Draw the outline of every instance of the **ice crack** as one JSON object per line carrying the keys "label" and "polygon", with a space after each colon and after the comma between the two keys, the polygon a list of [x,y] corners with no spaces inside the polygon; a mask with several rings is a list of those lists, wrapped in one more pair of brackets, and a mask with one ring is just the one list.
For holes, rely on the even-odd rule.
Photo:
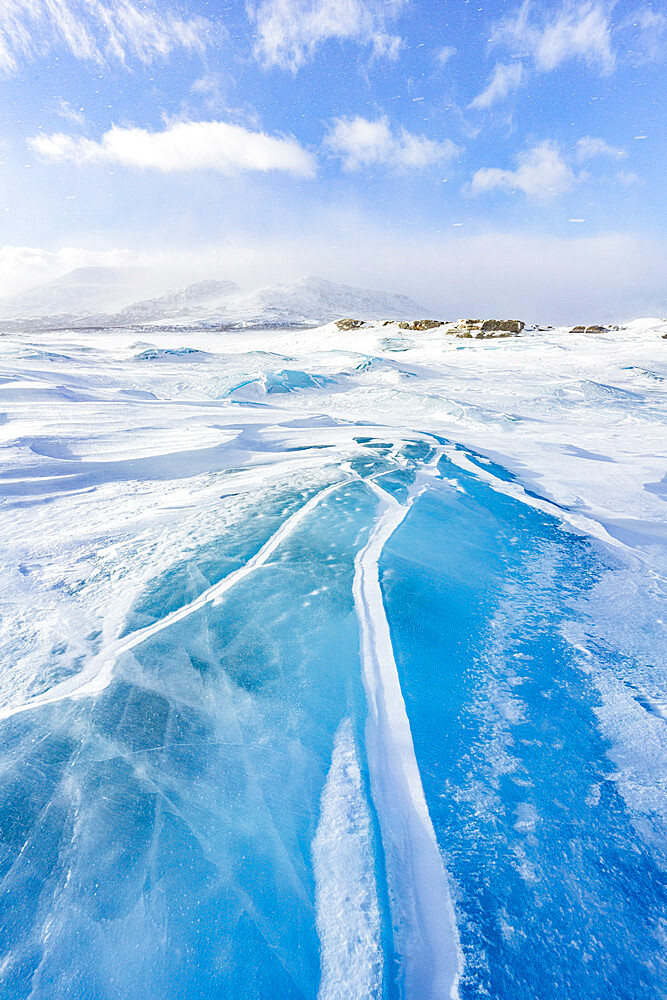
{"label": "ice crack", "polygon": [[395,948],[399,958],[402,995],[408,1000],[441,1000],[458,997],[458,983],[462,966],[462,957],[447,877],[424,794],[395,660],[381,589],[378,564],[384,545],[406,516],[411,500],[423,489],[426,472],[419,476],[407,505],[400,504],[374,483],[369,484],[380,498],[380,514],[365,548],[358,554],[355,565],[354,598],[360,629],[363,677],[368,703],[366,736],[371,792],[378,817],[385,856]]}

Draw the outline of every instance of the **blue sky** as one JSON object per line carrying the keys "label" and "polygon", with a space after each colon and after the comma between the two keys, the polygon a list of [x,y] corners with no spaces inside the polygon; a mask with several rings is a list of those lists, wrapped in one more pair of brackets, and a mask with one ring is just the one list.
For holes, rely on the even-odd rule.
{"label": "blue sky", "polygon": [[[405,289],[439,303],[438,281],[447,282],[432,260],[439,254],[453,266],[458,248],[458,278],[470,298],[476,281],[508,283],[506,255],[535,282],[554,274],[566,291],[568,268],[588,267],[599,296],[618,277],[628,295],[655,296],[656,308],[667,298],[661,280],[667,219],[665,195],[667,9],[662,2],[583,0],[487,4],[478,0],[248,0],[143,3],[139,0],[4,0],[0,8],[0,246],[0,283],[37,280],[89,255],[189,255],[189,269],[210,271],[215,262],[244,261],[247,282],[307,269],[387,287],[405,273]],[[587,259],[586,247],[602,260],[597,269]],[[541,301],[518,290],[516,302]],[[62,255],[64,247],[79,249],[81,257]],[[32,264],[20,246],[36,250]],[[492,249],[482,263],[484,239]],[[543,248],[544,269],[534,269]]]}

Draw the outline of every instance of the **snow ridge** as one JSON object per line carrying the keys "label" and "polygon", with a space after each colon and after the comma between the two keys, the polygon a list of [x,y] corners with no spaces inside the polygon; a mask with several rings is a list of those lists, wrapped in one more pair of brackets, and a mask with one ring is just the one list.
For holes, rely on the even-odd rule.
{"label": "snow ridge", "polygon": [[400,504],[374,482],[368,482],[380,498],[379,516],[366,547],[358,554],[355,565],[354,598],[360,628],[363,675],[369,710],[366,727],[367,752],[372,794],[380,826],[385,856],[395,947],[400,963],[401,995],[408,1000],[441,1000],[458,998],[458,982],[462,967],[462,955],[447,877],[426,802],[394,656],[379,577],[379,559],[385,544],[405,517],[415,496],[422,490],[425,474],[418,477],[407,504]]}
{"label": "snow ridge", "polygon": [[341,722],[335,735],[331,766],[321,798],[321,814],[312,848],[316,890],[316,923],[321,945],[322,976],[317,1000],[381,1000],[383,993],[383,964],[380,911],[376,883],[370,813],[364,792],[351,719],[347,717]]}

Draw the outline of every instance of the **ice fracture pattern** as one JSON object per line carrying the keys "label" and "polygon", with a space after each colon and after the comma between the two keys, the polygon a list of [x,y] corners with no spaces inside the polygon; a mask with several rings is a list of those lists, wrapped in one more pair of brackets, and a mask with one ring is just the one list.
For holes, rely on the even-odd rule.
{"label": "ice fracture pattern", "polygon": [[[0,474],[3,516],[18,569],[4,593],[5,608],[43,601],[32,621],[27,606],[2,633],[0,739],[0,1000],[283,1000],[420,1000],[445,998],[654,1000],[667,995],[666,906],[665,711],[657,689],[663,663],[646,624],[657,616],[659,591],[640,590],[629,555],[582,530],[558,506],[490,459],[417,421],[420,428],[323,413],[304,415],[288,401],[291,393],[346,392],[334,380],[306,379],[280,367],[270,401],[258,381],[232,372],[215,390],[226,415],[217,424],[207,400],[169,396],[164,368],[150,390],[123,384],[146,432],[133,434],[133,454],[120,455],[109,445],[126,431],[106,423],[87,451],[86,408],[113,407],[112,384],[89,376],[67,390],[48,381],[48,367],[33,374],[34,388],[55,393],[74,421],[60,438],[24,430],[23,444]],[[197,426],[197,448],[189,441],[188,420]]]}

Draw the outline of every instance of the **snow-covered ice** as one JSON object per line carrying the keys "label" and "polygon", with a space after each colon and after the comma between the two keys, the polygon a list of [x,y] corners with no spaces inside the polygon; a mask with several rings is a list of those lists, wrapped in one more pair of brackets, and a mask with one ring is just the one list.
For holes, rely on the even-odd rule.
{"label": "snow-covered ice", "polygon": [[[89,330],[6,330],[0,338],[0,524],[3,564],[0,586],[0,998],[311,998],[578,997],[651,998],[667,995],[664,912],[667,893],[667,662],[664,623],[667,537],[666,324],[656,318],[594,333],[529,329],[517,337],[478,340],[372,321],[359,328],[214,330],[154,327]],[[266,316],[265,303],[252,300],[246,319]],[[233,289],[215,287],[201,295],[238,296]],[[280,301],[294,313],[298,289]],[[195,308],[176,296],[168,309]]]}

